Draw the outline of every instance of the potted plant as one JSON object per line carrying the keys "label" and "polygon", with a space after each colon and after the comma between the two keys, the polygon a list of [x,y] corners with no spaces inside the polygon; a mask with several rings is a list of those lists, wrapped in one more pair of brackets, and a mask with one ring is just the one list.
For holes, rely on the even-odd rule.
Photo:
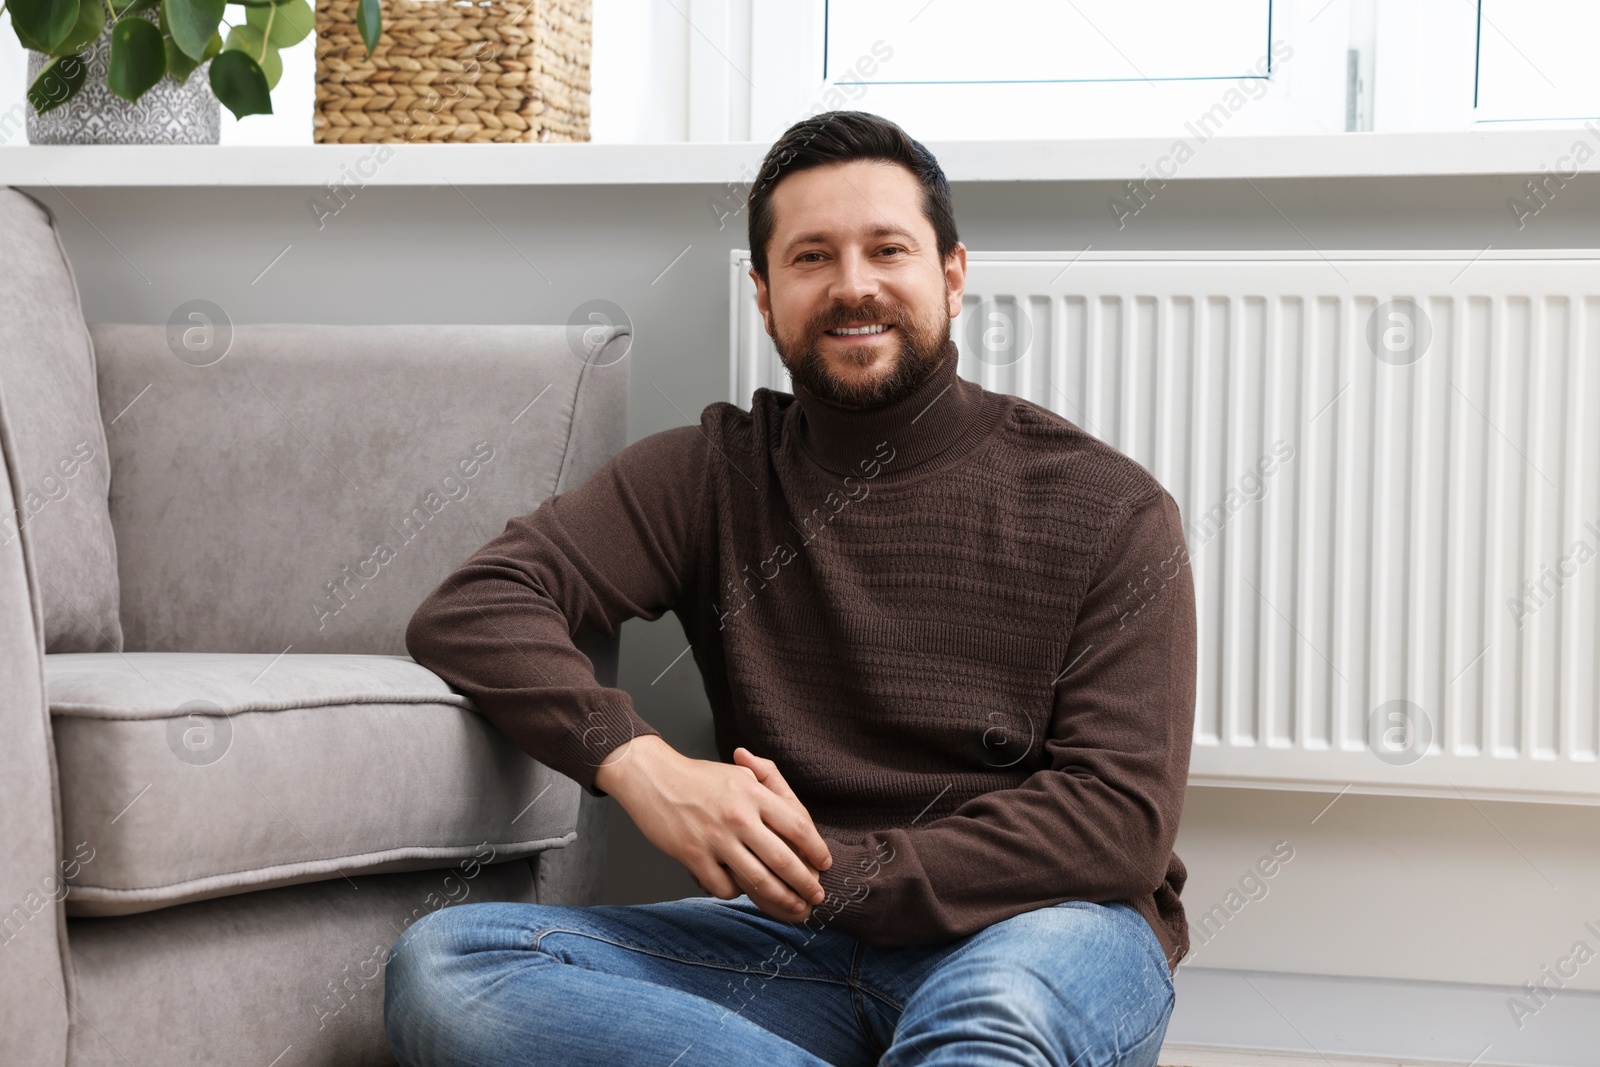
{"label": "potted plant", "polygon": [[[307,0],[3,0],[19,42],[29,50],[29,136],[33,142],[42,117],[72,101],[76,113],[42,139],[61,141],[194,141],[215,143],[218,138],[217,101],[238,117],[272,113],[271,91],[283,73],[280,50],[300,43],[315,26],[315,15]],[[380,0],[358,0],[358,28],[369,55],[381,32]],[[203,65],[207,68],[203,80],[192,77]]]}

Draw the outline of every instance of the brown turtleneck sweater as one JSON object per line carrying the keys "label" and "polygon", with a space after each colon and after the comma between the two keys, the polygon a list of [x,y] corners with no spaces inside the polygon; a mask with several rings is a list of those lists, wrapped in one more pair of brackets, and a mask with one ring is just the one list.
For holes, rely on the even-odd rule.
{"label": "brown turtleneck sweater", "polygon": [[1048,410],[957,377],[953,343],[939,369],[904,401],[872,410],[846,410],[811,394],[756,390],[750,412],[720,401],[704,408],[699,424],[656,433],[625,448],[579,488],[549,498],[464,562],[420,605],[405,635],[409,652],[464,693],[513,744],[592,791],[599,761],[632,736],[657,733],[637,715],[628,692],[601,686],[571,637],[675,611],[691,644],[713,711],[718,752],[728,761],[738,745],[775,760],[830,846],[834,860],[814,919],[878,945],[946,942],[1027,910],[1068,900],[1128,901],[1150,922],[1174,970],[1190,944],[1180,893],[1187,871],[1173,851],[1187,780],[1195,703],[1196,621],[1191,575],[1177,503],[1145,468]]}

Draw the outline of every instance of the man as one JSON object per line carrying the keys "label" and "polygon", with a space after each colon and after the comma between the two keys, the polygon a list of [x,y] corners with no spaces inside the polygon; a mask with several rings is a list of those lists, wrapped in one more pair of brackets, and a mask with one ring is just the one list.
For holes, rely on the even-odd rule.
{"label": "man", "polygon": [[[958,378],[949,321],[960,311],[967,252],[956,236],[949,186],[934,157],[893,123],[863,112],[831,112],[797,123],[773,146],[749,195],[749,240],[760,311],[793,380],[795,395],[758,389],[749,410],[712,403],[697,424],[658,433],[627,447],[577,490],[550,498],[466,561],[421,605],[406,634],[411,654],[465,693],[520,748],[622,806],[652,843],[685,865],[709,896],[653,905],[588,908],[487,902],[441,909],[407,929],[387,970],[386,1027],[401,1064],[1124,1065],[1153,1065],[1173,1006],[1172,972],[1189,945],[1180,894],[1187,872],[1172,851],[1187,777],[1195,691],[1195,606],[1180,517],[1174,500],[1144,468],[1049,411]],[[627,692],[601,687],[570,636],[671,610],[684,624],[713,709],[720,762],[677,754],[634,711]]]}

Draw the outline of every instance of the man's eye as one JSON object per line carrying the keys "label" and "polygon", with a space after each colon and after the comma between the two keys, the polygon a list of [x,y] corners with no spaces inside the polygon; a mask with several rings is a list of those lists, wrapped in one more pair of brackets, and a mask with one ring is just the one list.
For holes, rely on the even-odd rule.
{"label": "man's eye", "polygon": [[797,261],[802,262],[806,261],[812,257],[816,257],[820,258],[822,254],[815,252],[805,253],[798,257]]}
{"label": "man's eye", "polygon": [[880,251],[885,253],[902,252],[905,250],[900,246],[888,246]]}

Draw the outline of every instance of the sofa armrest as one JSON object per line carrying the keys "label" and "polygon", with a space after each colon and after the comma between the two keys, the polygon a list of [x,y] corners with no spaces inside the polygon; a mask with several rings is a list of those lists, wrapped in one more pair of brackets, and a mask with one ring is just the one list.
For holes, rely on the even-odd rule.
{"label": "sofa armrest", "polygon": [[440,326],[240,325],[206,351],[193,351],[161,325],[92,324],[111,470],[111,514],[117,540],[125,648],[148,651],[405,653],[403,633],[417,603],[462,560],[552,493],[577,486],[626,443],[626,334],[618,334],[591,359],[579,358],[564,326]]}
{"label": "sofa armrest", "polygon": [[[22,526],[17,537],[0,537],[0,725],[0,826],[5,830],[0,845],[0,1027],[8,1063],[65,1065],[68,1034],[68,999],[74,995],[67,957],[64,900],[66,892],[60,841],[60,809],[54,747],[43,679],[43,624],[28,527]],[[14,515],[22,488],[10,458],[16,455],[4,406],[0,399],[0,510],[0,514]]]}

